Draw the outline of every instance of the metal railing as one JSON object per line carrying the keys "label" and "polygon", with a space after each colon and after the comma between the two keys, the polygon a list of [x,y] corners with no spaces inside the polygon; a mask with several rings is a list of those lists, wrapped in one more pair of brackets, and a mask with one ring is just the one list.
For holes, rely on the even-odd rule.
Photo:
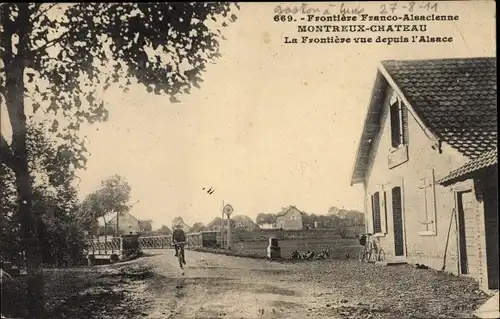
{"label": "metal railing", "polygon": [[102,237],[92,238],[88,240],[89,247],[88,249],[88,253],[94,255],[108,255],[115,254],[120,255],[123,249],[123,242],[121,237],[109,237],[106,236]]}
{"label": "metal railing", "polygon": [[172,244],[171,237],[172,236],[167,235],[163,235],[161,236],[151,236],[139,237],[139,245],[141,249],[161,249],[170,248]]}

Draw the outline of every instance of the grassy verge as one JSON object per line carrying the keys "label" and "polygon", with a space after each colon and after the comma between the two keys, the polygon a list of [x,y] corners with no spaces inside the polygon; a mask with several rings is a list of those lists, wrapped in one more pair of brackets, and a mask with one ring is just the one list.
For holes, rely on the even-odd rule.
{"label": "grassy verge", "polygon": [[[45,305],[45,318],[136,318],[141,316],[145,301],[141,301],[141,296],[136,290],[142,280],[153,275],[150,269],[143,267],[135,268],[129,265],[116,265],[105,267],[83,267],[63,269],[44,269],[44,275],[45,287],[44,291]],[[26,310],[29,306],[26,301],[27,284],[26,286],[27,276],[16,277],[15,280],[2,282],[1,292],[2,314],[10,318],[26,318]]]}
{"label": "grassy verge", "polygon": [[[297,250],[302,253],[308,250],[318,253],[330,248],[330,257],[326,259],[346,259],[357,258],[360,247],[357,239],[345,239],[337,238],[335,239],[295,239],[281,240],[279,244],[281,248],[281,258],[274,260],[281,262],[307,262],[311,260],[291,260],[292,251]],[[232,246],[232,250],[217,248],[209,248],[203,247],[191,248],[190,250],[224,255],[229,256],[257,259],[267,259],[266,252],[267,240],[247,242],[235,242]]]}
{"label": "grassy verge", "polygon": [[266,255],[260,255],[253,253],[237,252],[239,251],[221,249],[213,248],[200,247],[196,247],[194,248],[190,248],[190,250],[194,251],[211,253],[218,254],[229,256],[239,257],[257,259],[266,259]]}

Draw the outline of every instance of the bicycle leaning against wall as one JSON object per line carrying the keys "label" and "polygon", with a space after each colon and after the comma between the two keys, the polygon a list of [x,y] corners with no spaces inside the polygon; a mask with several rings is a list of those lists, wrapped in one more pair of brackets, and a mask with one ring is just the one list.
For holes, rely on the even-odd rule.
{"label": "bicycle leaning against wall", "polygon": [[378,261],[385,261],[385,252],[380,245],[378,238],[369,233],[365,234],[359,235],[359,243],[363,247],[359,254],[359,262],[372,263]]}

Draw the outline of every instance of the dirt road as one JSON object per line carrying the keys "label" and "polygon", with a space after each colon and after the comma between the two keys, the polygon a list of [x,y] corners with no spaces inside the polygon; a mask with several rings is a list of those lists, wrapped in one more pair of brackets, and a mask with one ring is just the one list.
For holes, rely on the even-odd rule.
{"label": "dirt road", "polygon": [[[292,263],[233,257],[215,254],[186,251],[187,266],[183,276],[172,250],[146,251],[145,256],[134,260],[108,265],[62,269],[48,269],[44,270],[47,318],[90,318],[94,319],[177,318],[331,318],[356,319],[433,318],[471,318],[474,310],[489,298],[479,290],[477,283],[470,278],[457,277],[431,269],[418,269],[410,265],[386,267],[380,265],[361,263],[356,260],[336,259]],[[20,279],[2,283],[2,312],[14,318],[23,317],[22,310],[27,307],[25,282]]]}
{"label": "dirt road", "polygon": [[158,275],[146,290],[153,298],[152,310],[147,318],[303,318],[311,315],[317,318],[336,318],[331,315],[326,316],[314,315],[313,308],[322,303],[321,297],[331,294],[332,290],[319,283],[297,281],[296,265],[275,263],[263,260],[248,259],[190,251],[186,251],[187,266],[183,276],[171,249],[166,251],[155,251],[158,255],[147,258],[155,266],[155,271]]}

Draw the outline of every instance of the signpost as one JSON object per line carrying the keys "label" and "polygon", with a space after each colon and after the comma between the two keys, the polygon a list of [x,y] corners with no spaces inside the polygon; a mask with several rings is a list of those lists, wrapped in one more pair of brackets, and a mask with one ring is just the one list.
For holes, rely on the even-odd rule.
{"label": "signpost", "polygon": [[227,242],[227,249],[230,250],[231,248],[231,221],[230,216],[233,212],[233,208],[230,204],[226,204],[223,209],[223,213],[226,214],[228,222]]}

